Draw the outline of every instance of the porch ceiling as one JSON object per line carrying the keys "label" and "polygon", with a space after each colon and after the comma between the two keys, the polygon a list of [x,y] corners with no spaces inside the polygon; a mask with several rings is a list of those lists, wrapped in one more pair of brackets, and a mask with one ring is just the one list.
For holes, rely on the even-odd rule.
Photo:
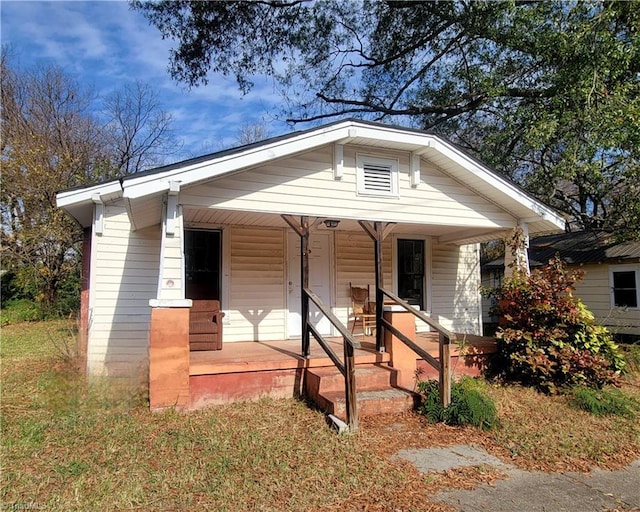
{"label": "porch ceiling", "polygon": [[[262,227],[285,228],[289,227],[279,214],[274,214],[208,209],[185,207],[183,212],[185,227],[190,228],[213,228],[228,225],[235,225],[253,227]],[[462,244],[479,242],[503,237],[507,231],[501,228],[490,230],[486,228],[456,228],[452,226],[404,223],[395,225],[392,233],[398,234],[431,236],[444,243]],[[363,230],[356,220],[331,217],[341,221],[337,228],[327,228],[323,222],[327,218],[309,218],[318,231],[340,231],[359,232]]]}

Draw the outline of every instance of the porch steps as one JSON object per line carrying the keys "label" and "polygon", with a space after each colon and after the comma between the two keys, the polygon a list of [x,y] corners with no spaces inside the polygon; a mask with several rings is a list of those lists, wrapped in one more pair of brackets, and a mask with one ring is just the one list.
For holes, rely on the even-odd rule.
{"label": "porch steps", "polygon": [[[356,397],[359,417],[396,413],[410,410],[416,405],[417,395],[407,390],[399,388],[393,386],[397,371],[387,366],[373,364],[369,365],[358,365],[356,369]],[[344,420],[346,416],[346,404],[344,388],[344,378],[336,367],[321,367],[307,370],[304,384],[306,395],[322,410],[328,414],[332,414]]]}

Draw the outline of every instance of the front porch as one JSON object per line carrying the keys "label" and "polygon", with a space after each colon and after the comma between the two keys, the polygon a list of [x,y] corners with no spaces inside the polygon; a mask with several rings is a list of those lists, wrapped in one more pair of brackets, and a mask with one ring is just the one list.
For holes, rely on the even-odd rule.
{"label": "front porch", "polygon": [[[288,339],[268,342],[237,342],[225,344],[223,350],[213,351],[194,351],[188,353],[188,382],[184,382],[188,397],[184,396],[181,400],[175,396],[172,400],[181,402],[181,409],[190,410],[244,400],[256,400],[262,397],[287,398],[308,395],[309,388],[305,386],[309,373],[315,370],[338,372],[333,362],[317,342],[311,340],[309,357],[301,356],[301,339]],[[358,390],[370,388],[368,368],[375,367],[387,369],[395,373],[390,387],[413,391],[415,387],[415,375],[418,370],[423,379],[438,378],[438,372],[416,355],[408,363],[399,359],[398,354],[394,365],[392,344],[387,343],[385,352],[376,352],[376,340],[374,336],[359,335],[360,348],[353,349]],[[453,343],[451,347],[451,373],[456,376],[465,375],[478,375],[495,349],[495,342],[492,338],[463,334],[457,337],[463,344]],[[435,358],[439,358],[439,342],[437,333],[416,333],[415,343]],[[154,388],[152,378],[150,392],[152,409],[159,409],[173,405],[165,393],[158,394]],[[336,354],[342,353],[343,343],[342,337],[330,337],[325,339]],[[166,376],[175,377],[176,373],[167,370]],[[154,403],[154,397],[162,399],[165,403]],[[383,413],[385,407],[378,404],[377,408]],[[166,388],[167,383],[163,378],[162,387]],[[308,396],[318,404],[317,397]],[[343,384],[340,392],[344,396]]]}

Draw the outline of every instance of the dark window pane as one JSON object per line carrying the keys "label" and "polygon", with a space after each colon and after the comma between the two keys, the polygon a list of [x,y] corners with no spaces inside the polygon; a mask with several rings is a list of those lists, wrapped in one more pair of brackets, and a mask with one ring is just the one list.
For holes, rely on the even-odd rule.
{"label": "dark window pane", "polygon": [[614,290],[615,302],[615,306],[622,307],[630,307],[634,308],[637,307],[637,298],[635,290]]}
{"label": "dark window pane", "polygon": [[620,307],[629,307],[634,308],[638,307],[638,291],[636,288],[636,278],[635,271],[613,272],[613,279],[614,305]]}
{"label": "dark window pane", "polygon": [[197,300],[220,300],[221,250],[221,233],[216,231],[185,230],[185,265],[186,287],[186,298]]}
{"label": "dark window pane", "polygon": [[424,311],[424,240],[398,240],[398,250],[397,254],[398,262],[398,296],[413,305],[417,305]]}

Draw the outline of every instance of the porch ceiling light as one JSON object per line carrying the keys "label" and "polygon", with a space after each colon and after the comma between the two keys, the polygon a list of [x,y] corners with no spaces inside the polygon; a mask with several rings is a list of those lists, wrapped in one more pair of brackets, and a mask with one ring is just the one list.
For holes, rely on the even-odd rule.
{"label": "porch ceiling light", "polygon": [[327,219],[323,221],[325,222],[324,223],[327,228],[329,228],[333,229],[337,227],[340,221],[335,219]]}

